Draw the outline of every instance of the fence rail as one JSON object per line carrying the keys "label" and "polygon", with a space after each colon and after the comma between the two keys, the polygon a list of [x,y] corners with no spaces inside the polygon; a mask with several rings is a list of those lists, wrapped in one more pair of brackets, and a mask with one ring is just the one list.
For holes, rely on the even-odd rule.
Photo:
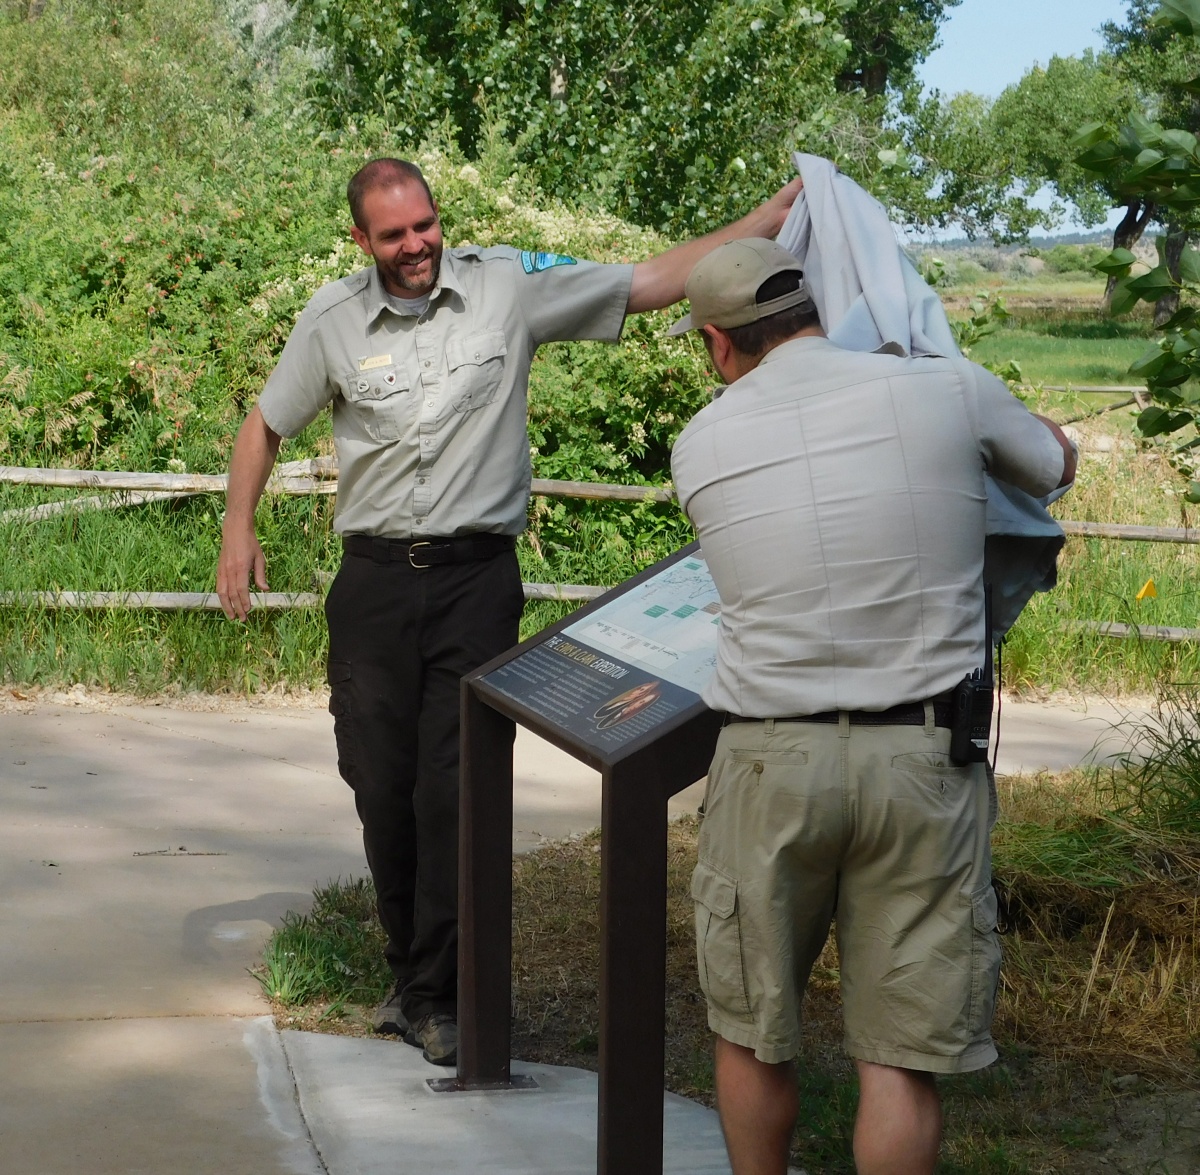
{"label": "fence rail", "polygon": [[[0,483],[107,491],[108,497],[75,498],[2,512],[0,522],[23,520],[32,522],[58,514],[224,492],[227,486],[227,476],[186,473],[151,473],[0,466]],[[177,611],[212,611],[221,609],[216,593],[101,591],[0,591],[0,606],[20,606],[53,609],[135,609]],[[588,500],[674,502],[673,491],[659,487],[538,479],[533,479],[531,488],[534,495],[578,498]],[[336,494],[337,459],[325,457],[287,463],[278,467],[266,485],[266,492],[288,495]],[[1070,537],[1123,541],[1200,544],[1200,530],[1061,520],[1062,530]],[[1179,641],[1200,639],[1200,630],[1166,628],[1159,626],[1128,626],[1107,622],[1079,621],[1072,626],[1108,636]],[[525,599],[576,601],[592,600],[608,590],[606,586],[524,583]],[[277,610],[318,607],[324,597],[318,592],[251,594],[254,608]],[[1058,390],[1121,392],[1136,390],[1122,386],[1097,385]],[[321,587],[327,577],[319,572],[315,577]]]}

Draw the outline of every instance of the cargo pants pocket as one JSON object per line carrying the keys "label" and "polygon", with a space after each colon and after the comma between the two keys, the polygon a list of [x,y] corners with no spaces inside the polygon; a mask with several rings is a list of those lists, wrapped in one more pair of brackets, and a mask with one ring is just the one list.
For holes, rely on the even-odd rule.
{"label": "cargo pants pocket", "polygon": [[334,720],[334,733],[338,759],[338,767],[341,777],[351,788],[355,787],[356,771],[355,739],[351,683],[352,675],[350,662],[329,660],[327,675],[331,693],[328,708]]}
{"label": "cargo pants pocket", "polygon": [[710,1005],[738,1018],[750,1015],[737,898],[737,882],[707,862],[700,861],[693,872],[691,894],[695,904],[697,959],[700,986]]}

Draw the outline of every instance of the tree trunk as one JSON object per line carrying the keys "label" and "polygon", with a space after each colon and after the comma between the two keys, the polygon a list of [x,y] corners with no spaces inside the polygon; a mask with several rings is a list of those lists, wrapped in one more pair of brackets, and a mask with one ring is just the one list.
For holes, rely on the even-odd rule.
{"label": "tree trunk", "polygon": [[[1139,241],[1156,210],[1156,205],[1135,198],[1126,205],[1125,215],[1113,231],[1113,249],[1123,248],[1130,249]],[[1109,307],[1117,278],[1110,275],[1107,283],[1103,299],[1104,306]]]}
{"label": "tree trunk", "polygon": [[[1189,240],[1190,234],[1173,222],[1168,222],[1164,250],[1164,255],[1168,271],[1175,281],[1180,281],[1180,264],[1183,251]],[[1180,303],[1180,291],[1176,289],[1161,297],[1155,304],[1153,323],[1155,329],[1159,329],[1178,311]]]}

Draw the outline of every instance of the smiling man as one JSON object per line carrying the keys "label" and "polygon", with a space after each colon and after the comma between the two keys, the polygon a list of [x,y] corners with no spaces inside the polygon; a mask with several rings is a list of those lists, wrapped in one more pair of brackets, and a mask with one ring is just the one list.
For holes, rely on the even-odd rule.
{"label": "smiling man", "polygon": [[283,438],[296,435],[331,403],[340,478],[335,528],[343,537],[345,558],[327,597],[331,701],[341,774],[354,792],[396,986],[375,1017],[375,1030],[399,1034],[437,1065],[456,1061],[459,684],[462,676],[516,643],[524,597],[514,544],[525,525],[531,479],[525,404],[529,369],[538,345],[557,339],[618,340],[625,314],[665,307],[682,298],[684,279],[698,260],[727,238],[776,235],[801,187],[797,179],[739,222],[635,265],[605,265],[507,247],[444,249],[437,205],[418,167],[401,159],[374,159],[347,186],[355,241],[376,264],[320,289],[302,312],[264,391],[239,432],[232,457],[217,588],[227,616],[244,620],[250,607],[250,578],[266,590],[264,556],[254,531],[254,512]]}

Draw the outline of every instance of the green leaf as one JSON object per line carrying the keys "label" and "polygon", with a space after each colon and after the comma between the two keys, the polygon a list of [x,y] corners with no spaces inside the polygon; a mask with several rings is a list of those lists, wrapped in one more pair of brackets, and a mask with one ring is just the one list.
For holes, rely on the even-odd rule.
{"label": "green leaf", "polygon": [[1152,301],[1172,292],[1177,288],[1177,284],[1165,266],[1160,265],[1147,273],[1129,280],[1127,288],[1144,300]]}
{"label": "green leaf", "polygon": [[1185,247],[1179,261],[1179,271],[1181,280],[1188,285],[1200,286],[1200,253],[1189,245]]}
{"label": "green leaf", "polygon": [[1114,288],[1109,308],[1110,315],[1119,316],[1129,312],[1141,299],[1137,293],[1131,291],[1129,287],[1131,278],[1125,277],[1118,280]]}
{"label": "green leaf", "polygon": [[1078,166],[1086,170],[1109,174],[1119,166],[1124,157],[1118,145],[1108,138],[1088,148],[1078,155],[1075,160]]}
{"label": "green leaf", "polygon": [[1118,248],[1113,250],[1104,258],[1094,264],[1092,268],[1107,275],[1125,276],[1128,272],[1131,265],[1135,263],[1136,257],[1130,250],[1123,248]]}
{"label": "green leaf", "polygon": [[1160,348],[1156,346],[1138,358],[1128,369],[1128,374],[1137,378],[1146,379],[1152,377],[1160,371],[1164,369],[1171,360],[1171,356]]}
{"label": "green leaf", "polygon": [[1154,198],[1157,202],[1172,208],[1183,209],[1189,209],[1200,205],[1200,185],[1195,182],[1172,188],[1168,191],[1156,193]]}
{"label": "green leaf", "polygon": [[1160,7],[1148,22],[1153,26],[1169,28],[1186,36],[1200,36],[1200,0],[1162,0]]}
{"label": "green leaf", "polygon": [[1097,145],[1111,138],[1107,124],[1100,122],[1093,122],[1080,127],[1071,137],[1068,142],[1068,148],[1072,151],[1077,151],[1081,152]]}
{"label": "green leaf", "polygon": [[1200,482],[1195,481],[1191,481],[1184,495],[1185,500],[1191,504],[1195,504],[1200,503]]}
{"label": "green leaf", "polygon": [[1166,156],[1160,151],[1148,148],[1139,153],[1132,166],[1123,174],[1122,179],[1124,183],[1132,183],[1153,176],[1156,172],[1161,171],[1166,160]]}
{"label": "green leaf", "polygon": [[1196,150],[1197,144],[1196,136],[1185,130],[1179,129],[1169,129],[1163,133],[1162,140],[1164,146],[1171,150],[1184,155],[1190,155]]}
{"label": "green leaf", "polygon": [[1169,434],[1186,425],[1193,418],[1187,413],[1173,413],[1155,404],[1140,413],[1136,421],[1138,430],[1143,436],[1150,437]]}

